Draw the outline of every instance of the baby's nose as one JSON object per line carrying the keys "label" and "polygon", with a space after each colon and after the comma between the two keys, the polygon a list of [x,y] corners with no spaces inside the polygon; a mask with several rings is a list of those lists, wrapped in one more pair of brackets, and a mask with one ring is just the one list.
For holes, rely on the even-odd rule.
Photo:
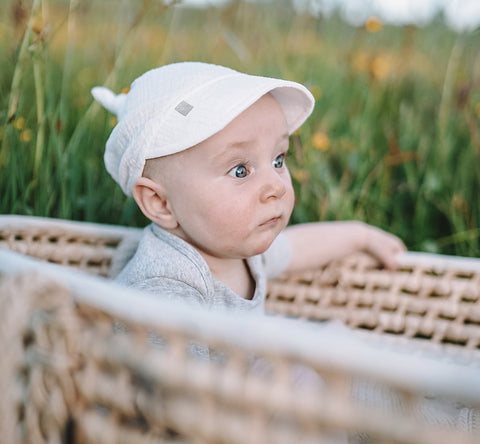
{"label": "baby's nose", "polygon": [[265,201],[271,198],[281,198],[286,192],[286,187],[285,178],[281,177],[279,173],[272,169],[268,174],[266,174],[262,185],[261,194],[261,200]]}

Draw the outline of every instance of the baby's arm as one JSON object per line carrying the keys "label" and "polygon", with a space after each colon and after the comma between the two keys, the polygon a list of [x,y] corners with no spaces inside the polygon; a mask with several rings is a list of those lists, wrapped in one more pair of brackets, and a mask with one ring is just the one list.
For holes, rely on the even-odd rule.
{"label": "baby's arm", "polygon": [[284,232],[289,241],[291,249],[291,256],[287,271],[299,271],[311,268],[318,268],[334,260],[340,259],[354,252],[362,251],[370,254],[380,261],[386,268],[392,269],[396,267],[395,254],[406,250],[402,241],[397,237],[380,229],[364,223],[355,221],[338,222],[321,222],[295,225],[286,228]]}

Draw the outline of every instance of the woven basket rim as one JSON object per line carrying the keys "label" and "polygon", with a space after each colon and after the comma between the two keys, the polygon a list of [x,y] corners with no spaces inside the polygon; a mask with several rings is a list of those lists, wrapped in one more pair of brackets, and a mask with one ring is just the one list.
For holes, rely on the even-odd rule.
{"label": "woven basket rim", "polygon": [[34,216],[14,215],[0,215],[0,230],[10,227],[17,229],[48,229],[73,230],[81,232],[82,234],[103,236],[109,238],[115,238],[129,234],[138,235],[143,230],[141,228],[118,225],[88,222]]}
{"label": "woven basket rim", "polygon": [[[127,236],[131,235],[137,237],[141,235],[143,228],[118,225],[53,218],[33,216],[17,215],[0,215],[0,230],[10,227],[17,229],[46,229],[53,230],[58,229],[63,231],[70,230],[86,235],[90,235],[101,236],[109,239]],[[466,272],[480,272],[480,258],[473,258],[423,252],[407,251],[397,255],[396,259],[400,267],[407,267],[418,266],[431,268],[433,270],[448,270]]]}
{"label": "woven basket rim", "polygon": [[0,250],[0,274],[13,274],[37,271],[47,275],[72,289],[77,302],[93,306],[110,314],[131,321],[153,325],[158,322],[194,335],[200,331],[204,337],[220,337],[240,346],[274,355],[280,353],[314,364],[328,362],[334,367],[340,367],[351,373],[375,378],[380,381],[407,387],[416,392],[433,392],[441,396],[453,396],[475,404],[480,404],[480,374],[478,368],[440,360],[433,356],[420,356],[393,350],[381,345],[372,345],[345,331],[334,328],[322,330],[312,324],[279,317],[238,316],[234,314],[210,312],[176,302],[163,300],[149,294],[123,287],[109,280],[53,264],[46,263],[6,250]]}

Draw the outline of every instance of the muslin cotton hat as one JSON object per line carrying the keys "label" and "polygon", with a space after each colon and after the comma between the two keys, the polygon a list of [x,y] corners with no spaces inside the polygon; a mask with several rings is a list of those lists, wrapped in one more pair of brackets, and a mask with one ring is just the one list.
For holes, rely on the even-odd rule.
{"label": "muslin cotton hat", "polygon": [[117,115],[118,122],[107,141],[104,158],[106,169],[127,195],[131,195],[134,183],[142,174],[146,160],[169,155],[188,149],[205,140],[221,130],[240,114],[265,94],[270,93],[281,106],[286,119],[289,135],[299,128],[313,110],[314,98],[307,88],[297,82],[245,74],[226,67],[199,62],[182,62],[163,66],[146,72],[133,82],[128,93],[117,95],[105,87],[94,87],[91,95],[107,109]]}

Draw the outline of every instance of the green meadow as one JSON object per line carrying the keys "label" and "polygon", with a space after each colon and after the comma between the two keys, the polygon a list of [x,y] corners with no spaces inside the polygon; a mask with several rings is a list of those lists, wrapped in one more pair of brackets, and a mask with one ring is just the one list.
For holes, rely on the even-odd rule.
{"label": "green meadow", "polygon": [[480,257],[480,32],[457,34],[447,28],[439,17],[426,27],[390,26],[373,17],[363,27],[352,27],[335,14],[327,18],[296,13],[288,1],[272,1],[262,4],[236,0],[221,8],[192,9],[155,0],[5,0],[0,7],[0,213],[33,215],[77,220],[141,226],[146,223],[132,200],[126,198],[104,169],[103,158],[104,145],[116,119],[92,100],[90,88],[104,84],[119,93],[145,70],[170,62],[193,60],[224,64],[249,73],[287,78],[306,84],[317,100],[315,111],[305,125],[291,137],[291,148],[288,161],[297,197],[292,223],[321,220],[359,219],[383,228],[402,237],[410,250]]}

